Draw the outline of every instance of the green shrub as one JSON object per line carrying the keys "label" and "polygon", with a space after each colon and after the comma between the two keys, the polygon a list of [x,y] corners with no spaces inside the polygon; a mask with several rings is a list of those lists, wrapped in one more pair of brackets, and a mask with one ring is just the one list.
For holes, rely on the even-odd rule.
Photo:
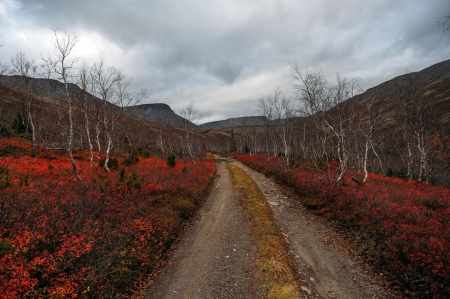
{"label": "green shrub", "polygon": [[9,174],[9,169],[5,167],[0,167],[0,190],[5,189],[11,186],[12,184]]}
{"label": "green shrub", "polygon": [[129,154],[125,160],[124,159],[123,165],[127,165],[127,166],[131,165],[135,165],[138,164],[139,160],[139,155],[136,151],[132,151],[134,152],[130,155]]}
{"label": "green shrub", "polygon": [[7,128],[0,126],[0,136],[6,137],[10,137],[12,135],[10,130]]}
{"label": "green shrub", "polygon": [[149,149],[145,147],[140,147],[137,149],[137,153],[140,154],[138,155],[144,158],[149,158],[151,155],[151,153]]}
{"label": "green shrub", "polygon": [[406,172],[404,169],[399,170],[391,169],[393,168],[388,168],[386,175],[389,177],[390,177],[406,178],[407,177]]}
{"label": "green shrub", "polygon": [[174,154],[172,152],[167,158],[167,165],[170,167],[175,167],[176,165],[176,158]]}
{"label": "green shrub", "polygon": [[121,167],[123,168],[119,171],[119,182],[123,182],[124,180],[125,172],[125,168]]}
{"label": "green shrub", "polygon": [[129,188],[134,188],[139,189],[141,186],[139,179],[139,175],[136,169],[133,169],[133,170],[127,180],[126,183]]}
{"label": "green shrub", "polygon": [[25,119],[24,118],[22,113],[18,112],[16,115],[16,117],[13,121],[12,128],[17,134],[21,134],[26,133],[27,129],[29,129],[27,124],[27,120]]}
{"label": "green shrub", "polygon": [[179,212],[180,212],[180,216],[185,219],[187,219],[191,217],[195,210],[195,206],[193,202],[192,201],[188,199],[182,198],[177,201],[176,207]]}
{"label": "green shrub", "polygon": [[[117,169],[118,167],[118,162],[117,158],[111,157],[110,156],[108,163],[108,168],[111,169]],[[99,160],[99,165],[100,167],[104,167],[105,162],[106,158],[105,160],[104,158]]]}

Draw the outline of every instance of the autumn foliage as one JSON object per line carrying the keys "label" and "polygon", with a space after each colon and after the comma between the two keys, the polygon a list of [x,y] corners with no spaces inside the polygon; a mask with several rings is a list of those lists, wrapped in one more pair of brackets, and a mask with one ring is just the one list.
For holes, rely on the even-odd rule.
{"label": "autumn foliage", "polygon": [[327,218],[336,220],[349,229],[357,230],[372,240],[377,249],[372,252],[378,255],[372,257],[377,267],[390,272],[394,278],[391,287],[401,287],[405,295],[417,298],[448,298],[450,291],[450,189],[424,183],[410,182],[401,179],[372,174],[368,183],[362,186],[352,182],[351,178],[355,173],[349,172],[342,187],[331,185],[335,169],[333,164],[326,166],[321,170],[314,169],[307,164],[295,164],[296,167],[288,168],[282,159],[270,158],[266,155],[237,155],[238,159],[247,165],[274,178],[280,183],[293,188],[305,205]]}
{"label": "autumn foliage", "polygon": [[174,167],[168,167],[165,159],[153,158],[140,158],[138,165],[122,166],[120,157],[118,170],[109,173],[98,167],[91,170],[86,153],[75,154],[83,182],[76,181],[71,173],[72,169],[68,157],[52,152],[41,151],[38,158],[20,154],[30,144],[12,139],[0,139],[0,195],[0,298],[121,298],[132,296],[136,290],[141,279],[153,271],[186,222],[193,214],[206,197],[215,172],[214,162],[200,161],[193,163],[180,159]]}

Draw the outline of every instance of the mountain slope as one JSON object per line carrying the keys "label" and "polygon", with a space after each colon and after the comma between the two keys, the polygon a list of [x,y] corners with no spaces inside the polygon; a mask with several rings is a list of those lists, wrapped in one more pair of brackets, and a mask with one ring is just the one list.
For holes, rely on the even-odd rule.
{"label": "mountain slope", "polygon": [[144,119],[162,126],[169,126],[177,128],[183,128],[187,121],[190,125],[194,125],[185,119],[177,114],[171,109],[169,105],[162,103],[155,103],[151,104],[144,104],[138,105],[131,107],[127,107],[127,112],[136,115]]}
{"label": "mountain slope", "polygon": [[[160,125],[178,128],[183,128],[185,123],[185,119],[177,114],[166,104],[143,104],[125,108],[130,116],[137,116],[144,120]],[[31,82],[31,88],[33,96],[37,96],[42,100],[47,102],[64,100],[64,95],[65,89],[63,84],[55,80],[40,78],[34,78]],[[26,87],[23,78],[20,76],[15,75],[13,76],[0,76],[0,83],[9,88],[17,90],[25,90]],[[82,89],[75,84],[69,84],[69,92],[75,104],[82,99],[83,93]]]}
{"label": "mountain slope", "polygon": [[266,117],[262,116],[249,116],[247,117],[230,118],[225,120],[224,120],[205,123],[199,126],[201,130],[218,129],[226,128],[231,127],[248,126],[263,125],[266,121]]}
{"label": "mountain slope", "polygon": [[380,100],[379,105],[381,106],[382,118],[384,121],[391,122],[398,108],[395,103],[396,93],[396,88],[404,84],[414,84],[414,88],[420,93],[422,93],[426,102],[432,106],[435,113],[435,117],[440,118],[443,120],[450,118],[450,59],[442,62],[435,64],[420,71],[410,73],[396,77],[367,90],[363,93],[352,98],[348,101],[363,105],[365,101],[378,97]]}

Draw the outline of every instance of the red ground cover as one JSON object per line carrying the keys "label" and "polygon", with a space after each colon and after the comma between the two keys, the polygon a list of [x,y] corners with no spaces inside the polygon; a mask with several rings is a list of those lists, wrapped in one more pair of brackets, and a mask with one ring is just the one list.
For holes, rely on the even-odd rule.
{"label": "red ground cover", "polygon": [[332,187],[333,165],[327,171],[315,171],[306,164],[296,168],[286,168],[284,162],[277,158],[268,159],[267,155],[237,155],[238,159],[247,165],[274,178],[280,183],[293,188],[301,196],[303,203],[325,217],[336,220],[349,228],[360,230],[376,241],[379,254],[377,262],[394,274],[406,290],[422,298],[448,298],[450,291],[450,189],[424,183],[408,182],[402,179],[394,178],[371,174],[367,183],[361,186],[352,182],[350,176],[355,174],[350,172],[346,178],[346,184]]}
{"label": "red ground cover", "polygon": [[[108,173],[97,167],[91,171],[87,160],[77,160],[83,181],[79,182],[74,179],[68,158],[52,153],[41,153],[40,157],[32,158],[27,155],[0,157],[0,298],[118,298],[131,296],[135,291],[140,279],[153,270],[184,224],[200,205],[206,197],[215,172],[215,164],[209,160],[195,163],[177,159],[177,165],[171,169],[164,160],[156,158],[141,159],[137,165],[123,167],[119,166],[118,170]],[[22,148],[29,145],[18,141],[2,139],[0,149]]]}

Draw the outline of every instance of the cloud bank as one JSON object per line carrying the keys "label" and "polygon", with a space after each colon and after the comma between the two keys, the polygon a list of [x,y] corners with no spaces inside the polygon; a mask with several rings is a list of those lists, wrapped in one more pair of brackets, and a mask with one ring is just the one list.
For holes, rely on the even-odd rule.
{"label": "cloud bank", "polygon": [[94,61],[102,50],[108,63],[122,69],[127,76],[133,78],[132,89],[148,89],[152,96],[146,102],[165,102],[177,111],[193,101],[203,117],[202,122],[217,120],[224,118],[258,114],[258,100],[279,86],[288,95],[292,92],[288,62],[297,61],[301,67],[323,72],[331,80],[338,71],[342,76],[361,77],[364,88],[369,88],[408,71],[416,71],[450,58],[450,38],[439,31],[439,17],[450,14],[450,3],[446,0],[425,1],[421,0],[372,0],[368,1],[346,0],[337,1],[273,0],[150,0],[107,1],[89,0],[68,1],[48,0],[0,0],[0,61],[5,62],[18,51],[25,52],[29,58],[40,60],[41,54],[50,51],[54,29],[60,28],[79,37],[76,53],[82,60]]}

